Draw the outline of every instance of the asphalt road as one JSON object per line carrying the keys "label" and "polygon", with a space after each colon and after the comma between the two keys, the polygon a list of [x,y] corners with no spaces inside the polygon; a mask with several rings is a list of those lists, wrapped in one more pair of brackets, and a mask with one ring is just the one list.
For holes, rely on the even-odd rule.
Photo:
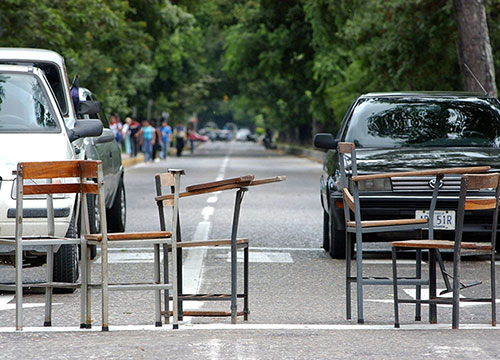
{"label": "asphalt road", "polygon": [[[461,308],[462,331],[450,330],[451,310],[445,307],[438,308],[439,325],[426,324],[427,308],[423,309],[424,321],[420,323],[413,322],[413,308],[409,305],[402,305],[400,311],[402,330],[392,329],[392,287],[365,287],[365,325],[357,325],[355,320],[345,320],[345,261],[330,259],[320,247],[322,242],[322,212],[319,200],[319,178],[322,165],[310,160],[266,150],[260,145],[251,143],[216,143],[202,144],[195,153],[158,162],[132,166],[126,170],[126,185],[128,208],[127,231],[142,231],[159,229],[158,217],[154,200],[154,175],[170,168],[183,168],[187,174],[182,178],[182,187],[212,180],[252,174],[257,178],[279,175],[287,175],[286,182],[250,188],[243,201],[238,236],[250,238],[250,320],[233,326],[227,318],[185,318],[180,330],[174,332],[168,324],[159,329],[153,329],[153,295],[146,292],[111,293],[110,333],[99,333],[99,295],[95,294],[93,300],[94,325],[92,330],[79,331],[79,291],[68,295],[56,295],[53,316],[54,331],[29,329],[23,333],[8,332],[15,322],[13,294],[0,295],[0,358],[76,358],[269,359],[317,359],[348,358],[372,359],[468,358],[495,359],[500,357],[499,332],[487,325],[490,314],[489,305],[477,304]],[[192,240],[229,238],[235,192],[227,191],[183,199],[181,206],[181,221],[184,241]],[[184,252],[186,291],[227,292],[230,284],[229,248],[190,249]],[[113,280],[139,280],[152,275],[152,253],[148,248],[120,248],[112,252],[110,269]],[[41,326],[43,319],[43,294],[28,294],[25,299],[25,323],[27,327]],[[391,273],[388,254],[378,252],[366,257],[365,272],[386,276]],[[486,262],[477,260],[463,262],[464,282],[480,278],[487,279],[488,269]],[[229,310],[229,302],[200,302],[185,305],[185,309]],[[37,277],[43,269],[30,269],[27,275]],[[2,267],[2,278],[8,278],[13,271]],[[470,289],[475,293],[487,291],[487,285]],[[410,262],[401,267],[402,271],[412,271]],[[98,259],[93,265],[93,272],[98,273],[99,263]],[[386,245],[372,245],[372,248],[383,249]]]}

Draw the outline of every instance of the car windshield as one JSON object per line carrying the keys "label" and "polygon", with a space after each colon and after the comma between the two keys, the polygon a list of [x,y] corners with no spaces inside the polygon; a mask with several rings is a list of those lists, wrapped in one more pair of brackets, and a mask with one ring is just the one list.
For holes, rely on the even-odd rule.
{"label": "car windshield", "polygon": [[345,137],[345,141],[354,142],[357,147],[379,147],[392,148],[397,147],[440,146],[451,147],[456,146],[489,147],[500,147],[500,110],[494,99],[464,98],[460,99],[454,98],[370,98],[361,100],[357,105],[352,114]]}
{"label": "car windshield", "polygon": [[0,132],[59,132],[60,130],[54,114],[47,97],[36,77],[32,74],[0,73]]}

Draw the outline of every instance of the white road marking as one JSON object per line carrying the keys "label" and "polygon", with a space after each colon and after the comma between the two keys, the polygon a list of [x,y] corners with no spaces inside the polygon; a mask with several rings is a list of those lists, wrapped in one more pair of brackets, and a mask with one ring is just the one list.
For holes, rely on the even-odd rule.
{"label": "white road marking", "polygon": [[[16,308],[16,304],[15,303],[9,304],[9,302],[13,300],[15,297],[15,295],[0,295],[0,311],[5,310],[12,310]],[[23,303],[23,308],[25,308],[44,307],[46,303]],[[62,305],[62,303],[54,303],[51,305]]]}
{"label": "white road marking", "polygon": [[203,217],[205,222],[209,220],[209,219],[214,213],[214,207],[210,206],[203,208],[202,212],[201,213]]}
{"label": "white road marking", "polygon": [[[249,252],[249,262],[254,263],[294,263],[290,253],[276,252]],[[241,251],[237,253],[237,262],[243,262],[243,258],[244,254]],[[226,254],[227,262],[231,262],[231,254],[230,252]]]}
{"label": "white road marking", "polygon": [[218,197],[216,196],[212,196],[207,199],[207,203],[216,203],[218,201]]}
{"label": "white road marking", "polygon": [[[165,325],[161,327],[156,327],[153,325],[134,325],[110,326],[109,330],[112,332],[125,331],[170,331],[174,333],[185,331],[197,331],[218,330],[227,331],[258,330],[270,330],[315,331],[322,330],[337,331],[356,331],[391,330],[399,332],[404,331],[439,330],[450,330],[451,324],[442,323],[438,324],[431,324],[419,323],[404,325],[399,329],[395,329],[393,324],[372,325],[342,324],[253,324],[246,323],[232,324],[215,323],[209,324],[182,324],[181,322],[179,329],[175,330],[169,325]],[[24,327],[24,331],[16,331],[15,327],[0,327],[0,333],[39,333],[62,332],[79,332],[84,333],[97,332],[101,332],[100,326],[95,326],[90,329],[81,329],[78,327]],[[489,324],[460,324],[461,331],[468,330],[482,330],[499,331],[500,327],[493,327]]]}
{"label": "white road marking", "polygon": [[[490,302],[460,302],[460,307],[471,307],[485,305],[490,305]],[[392,304],[395,302],[391,299],[367,299],[363,301],[383,303],[388,303]],[[404,292],[409,295],[412,299],[416,299],[416,289],[412,288],[407,289],[403,289]],[[429,300],[429,288],[425,288],[421,290],[421,300]],[[437,307],[452,307],[452,304],[438,304]],[[440,296],[446,298],[452,298],[452,292]],[[437,289],[436,292],[438,295],[444,288],[442,289]],[[500,303],[500,300],[496,300],[496,303]],[[423,306],[427,306],[429,304],[422,304]],[[460,295],[461,299],[465,296]],[[412,306],[415,304],[407,304]],[[405,303],[400,305],[406,305]]]}

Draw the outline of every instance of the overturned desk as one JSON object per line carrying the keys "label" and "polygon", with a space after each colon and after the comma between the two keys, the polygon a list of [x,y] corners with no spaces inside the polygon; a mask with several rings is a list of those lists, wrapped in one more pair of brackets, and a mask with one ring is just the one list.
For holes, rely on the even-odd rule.
{"label": "overturned desk", "polygon": [[[247,238],[237,238],[241,204],[245,193],[249,187],[285,181],[286,176],[279,176],[259,179],[255,179],[253,175],[244,176],[188,186],[185,192],[178,193],[180,198],[229,190],[236,190],[235,202],[232,222],[231,239],[225,239],[182,242],[181,237],[180,214],[179,207],[177,206],[177,214],[173,214],[177,219],[176,231],[172,230],[177,242],[177,271],[179,320],[186,316],[197,316],[218,317],[231,316],[231,322],[236,323],[238,316],[243,316],[244,320],[248,320],[249,311],[248,304],[249,242]],[[231,274],[231,292],[222,294],[183,294],[182,257],[182,248],[217,246],[230,246]],[[183,301],[231,301],[230,312],[202,310],[198,311],[183,311]],[[243,258],[243,293],[237,293],[237,249],[243,249],[244,253]],[[175,188],[171,189],[172,194],[161,195],[161,179],[157,178],[157,195],[156,200],[159,204],[171,206],[175,200],[174,196]],[[167,246],[164,246],[164,270],[165,282],[168,283],[168,253]],[[165,290],[165,321],[168,322],[170,314],[169,307],[169,292]],[[237,312],[237,298],[243,298],[243,311]],[[160,219],[161,230],[166,230],[166,223],[164,219]]]}

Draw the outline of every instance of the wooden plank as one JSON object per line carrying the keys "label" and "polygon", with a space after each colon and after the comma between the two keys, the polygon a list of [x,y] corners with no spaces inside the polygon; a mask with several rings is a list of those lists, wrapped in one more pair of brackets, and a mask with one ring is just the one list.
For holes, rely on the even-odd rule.
{"label": "wooden plank", "polygon": [[208,189],[221,186],[234,184],[238,184],[246,186],[250,184],[254,178],[254,175],[246,175],[240,177],[225,179],[217,181],[193,185],[186,187],[186,192],[190,192]]}
{"label": "wooden plank", "polygon": [[[223,311],[200,310],[199,310],[184,310],[183,312],[183,316],[200,317],[228,317],[232,315],[231,312]],[[240,311],[238,313],[237,311],[237,316],[244,316],[245,314],[244,312]],[[173,312],[171,310],[170,312],[170,316],[173,316]],[[162,315],[164,315],[164,311],[162,311]]]}
{"label": "wooden plank", "polygon": [[45,194],[55,194],[76,193],[80,193],[81,189],[84,193],[93,194],[98,194],[98,184],[84,183],[83,184],[77,183],[63,183],[61,184],[49,184],[27,185],[23,186],[24,195]]}
{"label": "wooden plank", "polygon": [[489,174],[467,174],[462,177],[466,183],[468,189],[473,190],[486,189],[490,188],[495,189],[498,187],[499,177],[500,173],[493,173]]}
{"label": "wooden plank", "polygon": [[496,198],[488,198],[484,199],[467,199],[465,202],[465,210],[483,210],[492,209],[496,208],[497,204],[497,202]]}
{"label": "wooden plank", "polygon": [[476,167],[450,168],[433,169],[417,171],[401,172],[383,173],[364,175],[353,176],[352,180],[357,182],[367,180],[387,178],[397,177],[420,176],[425,176],[443,174],[443,175],[450,174],[462,174],[475,173],[486,172],[492,168],[489,166],[478,166]]}
{"label": "wooden plank", "polygon": [[354,212],[355,210],[354,199],[352,195],[350,193],[347,188],[343,188],[343,193],[344,199],[348,205],[351,210],[352,211]]}
{"label": "wooden plank", "polygon": [[[140,240],[142,239],[147,240],[161,238],[167,238],[171,237],[172,233],[167,231],[160,231],[156,232],[142,232],[120,233],[108,233],[108,240],[112,241],[115,240]],[[88,240],[98,241],[102,241],[102,234],[88,234],[84,236]]]}
{"label": "wooden plank", "polygon": [[172,173],[162,173],[160,174],[156,174],[156,178],[157,176],[160,180],[160,182],[161,186],[166,187],[173,186],[175,185],[175,181],[174,176]]}
{"label": "wooden plank", "polygon": [[[428,223],[428,219],[396,219],[394,220],[381,220],[365,221],[361,221],[361,226],[364,227],[371,227],[392,226],[403,225],[420,224],[424,224]],[[353,227],[357,225],[356,224],[355,221],[348,221],[347,224],[349,227]]]}
{"label": "wooden plank", "polygon": [[173,206],[174,204],[174,199],[172,198],[173,199],[169,199],[163,200],[163,205],[166,206]]}
{"label": "wooden plank", "polygon": [[271,177],[254,180],[251,182],[250,186],[254,186],[258,185],[267,184],[271,183],[284,181],[286,180],[286,176],[274,176],[276,177]]}
{"label": "wooden plank", "polygon": [[352,149],[356,148],[355,147],[354,143],[348,142],[339,142],[337,146],[337,149],[340,154],[350,153]]}
{"label": "wooden plank", "polygon": [[[177,247],[185,248],[194,247],[201,247],[214,246],[214,247],[226,245],[231,245],[231,240],[229,239],[225,239],[223,240],[213,240],[195,241],[179,242],[177,243]],[[241,245],[248,244],[249,240],[247,239],[237,239],[236,243],[237,245]]]}
{"label": "wooden plank", "polygon": [[93,161],[95,160],[80,160],[79,163],[81,173],[80,174],[81,178],[97,178],[99,164],[101,164],[101,160]]}
{"label": "wooden plank", "polygon": [[[185,192],[180,193],[179,196],[180,198],[197,195],[209,193],[214,192],[234,189],[238,189],[247,186],[243,184],[231,184],[229,185],[225,185],[212,188],[209,188],[202,190],[195,191]],[[155,201],[160,201],[172,199],[174,198],[174,194],[165,194],[167,195],[163,195],[155,197]]]}
{"label": "wooden plank", "polygon": [[[454,249],[454,241],[444,240],[408,240],[406,241],[400,241],[392,242],[392,246],[401,247],[414,248],[437,249]],[[462,242],[460,248],[470,250],[491,251],[492,249],[491,243]]]}
{"label": "wooden plank", "polygon": [[80,177],[80,172],[83,171],[83,177],[96,177],[97,171],[97,164],[102,162],[101,161],[69,160],[67,161],[32,162],[25,162],[19,163],[20,169],[21,167],[24,179],[42,179],[57,178],[76,177]]}

